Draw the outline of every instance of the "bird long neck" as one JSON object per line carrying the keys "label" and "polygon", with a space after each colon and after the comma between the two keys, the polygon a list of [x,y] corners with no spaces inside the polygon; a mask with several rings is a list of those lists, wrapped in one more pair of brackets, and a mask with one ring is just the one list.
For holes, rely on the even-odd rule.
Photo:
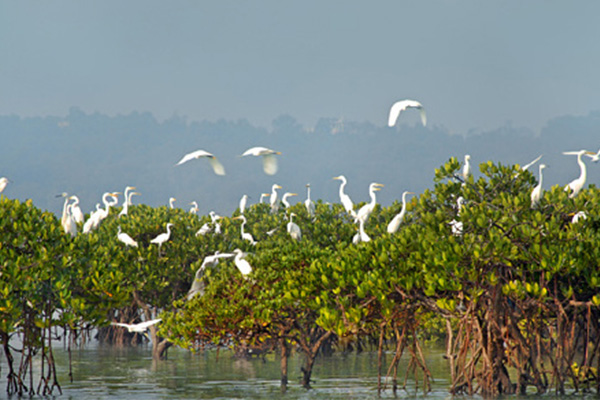
{"label": "bird long neck", "polygon": [[581,181],[585,181],[586,177],[586,168],[585,164],[582,159],[582,153],[579,153],[577,159],[577,161],[580,167],[580,173],[579,180]]}
{"label": "bird long neck", "polygon": [[68,206],[69,198],[66,198],[63,207],[63,209],[61,221],[64,226],[64,222],[65,223],[68,216]]}
{"label": "bird long neck", "polygon": [[108,213],[109,210],[111,205],[108,200],[108,198],[110,195],[111,194],[108,193],[104,194],[102,200],[105,206],[105,211]]}
{"label": "bird long neck", "polygon": [[539,182],[538,186],[540,187],[542,186],[543,176],[543,168],[544,167],[540,166],[539,171]]}
{"label": "bird long neck", "polygon": [[407,193],[404,193],[402,197],[402,202],[403,202],[400,214],[404,214],[406,210],[406,199]]}
{"label": "bird long neck", "polygon": [[369,192],[370,194],[371,201],[370,203],[372,207],[374,207],[376,203],[376,194],[375,187],[371,187]]}
{"label": "bird long neck", "polygon": [[339,189],[339,193],[340,197],[344,197],[344,191],[346,183],[347,183],[345,179],[342,179],[342,182]]}

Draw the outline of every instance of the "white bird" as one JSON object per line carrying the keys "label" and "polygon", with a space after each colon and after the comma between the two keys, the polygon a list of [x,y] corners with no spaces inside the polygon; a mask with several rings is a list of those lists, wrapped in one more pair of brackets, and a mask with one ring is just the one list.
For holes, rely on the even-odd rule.
{"label": "white bird", "polygon": [[471,174],[470,155],[468,155],[468,154],[464,156],[464,164],[462,172],[462,177],[464,182],[466,182],[468,178]]}
{"label": "white bird", "polygon": [[339,188],[339,193],[340,201],[344,207],[346,211],[354,217],[356,217],[356,213],[353,209],[353,203],[349,196],[344,191],[347,181],[344,175],[338,176],[333,178],[333,179],[342,181]]}
{"label": "white bird", "polygon": [[196,201],[192,201],[191,203],[188,203],[193,206],[190,208],[189,212],[193,214],[197,214],[197,213],[199,209],[198,205]]}
{"label": "white bird", "polygon": [[239,205],[240,214],[244,214],[246,208],[248,197],[247,193],[246,195],[245,193],[240,200]]}
{"label": "white bird", "polygon": [[241,239],[249,241],[252,245],[256,245],[257,242],[256,242],[251,234],[247,232],[245,232],[244,228],[247,222],[246,218],[243,214],[239,216],[232,218],[234,219],[238,219],[242,220],[241,229]]}
{"label": "white bird", "polygon": [[419,110],[421,119],[423,126],[426,126],[427,120],[425,110],[420,102],[413,100],[407,100],[409,99],[399,101],[393,104],[390,109],[388,121],[388,126],[393,127],[396,123],[400,113],[408,108],[414,108]]}
{"label": "white bird", "polygon": [[187,162],[188,161],[205,157],[208,158],[210,164],[215,174],[220,175],[225,175],[225,171],[223,166],[217,159],[214,155],[204,150],[199,150],[192,152],[185,155],[183,157],[176,165],[177,166]]}
{"label": "white bird", "polygon": [[[463,232],[463,223],[462,221],[458,221],[454,219],[448,223],[451,227],[452,234],[455,236],[461,236]],[[460,195],[457,200],[457,217],[460,217],[461,211],[463,206],[465,202],[464,198]]]}
{"label": "white bird", "polygon": [[[600,151],[599,149],[597,153],[594,153],[586,154],[586,156],[590,157],[592,162],[596,163],[597,162],[600,160]],[[0,191],[1,193],[1,189]]]}
{"label": "white bird", "polygon": [[170,209],[174,209],[174,204],[176,200],[176,198],[172,197],[170,197],[169,200],[169,207]]}
{"label": "white bird", "polygon": [[111,201],[111,199],[118,201],[115,193],[105,192],[102,197],[102,201],[105,207],[103,210],[98,203],[96,206],[96,211],[92,212],[84,224],[82,231],[84,233],[88,233],[91,231],[96,229],[105,218],[109,215],[110,207],[116,204],[116,201]]}
{"label": "white bird", "polygon": [[535,163],[541,159],[543,155],[541,155],[529,163],[522,167],[521,168],[522,171],[528,170],[528,168],[535,164]]}
{"label": "white bird", "polygon": [[124,200],[122,204],[122,208],[119,214],[119,217],[126,216],[128,213],[128,208],[131,204],[131,198],[133,194],[140,194],[136,192],[131,192],[137,188],[132,186],[128,186],[125,188],[124,195]]}
{"label": "white bird", "polygon": [[160,317],[159,319],[156,319],[139,323],[137,324],[128,324],[116,322],[111,322],[111,325],[123,327],[127,328],[129,332],[132,332],[143,333],[151,326],[156,324],[161,321]]}
{"label": "white bird", "polygon": [[6,187],[9,182],[10,182],[8,178],[4,177],[3,177],[1,178],[0,179],[0,193],[2,193]]}
{"label": "white bird", "polygon": [[221,219],[222,217],[217,214],[213,211],[210,211],[209,214],[210,218],[211,216],[211,221],[214,226],[214,230],[215,234],[221,234],[221,225],[217,221]]}
{"label": "white bird", "polygon": [[71,205],[70,213],[74,220],[77,224],[85,222],[84,221],[84,216],[79,205],[79,198],[75,195],[73,195],[68,198],[74,200],[74,201]]}
{"label": "white bird", "polygon": [[203,236],[210,232],[212,229],[208,223],[204,223],[200,229],[196,232],[195,236]]}
{"label": "white bird", "polygon": [[125,245],[134,247],[138,247],[138,243],[126,233],[122,232],[121,228],[122,227],[118,226],[117,239],[125,244]]}
{"label": "white bird", "polygon": [[297,215],[294,212],[290,213],[290,220],[287,224],[287,231],[292,239],[299,241],[301,240],[302,236],[301,230],[299,226],[295,223],[293,221],[293,217]]}
{"label": "white bird", "polygon": [[239,249],[235,249],[233,252],[235,255],[234,262],[236,266],[243,276],[245,277],[251,273],[252,272],[252,268],[248,261],[242,258],[246,255]]}
{"label": "white bird", "polygon": [[371,201],[368,203],[362,206],[356,214],[356,220],[362,220],[364,224],[367,222],[368,218],[373,211],[376,205],[376,196],[375,192],[381,190],[380,188],[385,186],[383,184],[375,183],[371,183],[369,186],[369,193]]}
{"label": "white bird", "polygon": [[353,244],[357,244],[361,242],[369,242],[371,239],[366,233],[364,230],[364,221],[362,220],[358,220],[359,227],[358,232],[354,235],[353,240]]}
{"label": "white bird", "polygon": [[98,202],[96,205],[96,210],[91,212],[88,218],[85,222],[82,229],[82,233],[86,234],[90,232],[97,227],[97,213],[100,212],[100,205]]}
{"label": "white bird", "polygon": [[259,200],[259,203],[263,203],[263,199],[270,196],[270,193],[262,193]]}
{"label": "white bird", "polygon": [[278,211],[279,207],[279,202],[277,190],[283,188],[279,185],[275,183],[272,187],[272,191],[270,195],[270,201],[271,213],[275,213]]}
{"label": "white bird", "polygon": [[282,154],[278,151],[277,151],[263,147],[252,147],[244,152],[241,156],[250,156],[248,155],[257,156],[263,156],[263,169],[266,174],[270,175],[274,175],[277,171],[277,160],[275,156]]}
{"label": "white bird", "polygon": [[304,203],[307,211],[310,217],[313,217],[315,213],[315,204],[311,199],[311,188],[310,184],[306,184],[307,190],[307,198]]}
{"label": "white bird", "polygon": [[534,188],[531,193],[531,207],[534,207],[539,201],[541,197],[542,191],[542,185],[543,177],[542,170],[547,166],[544,164],[540,164],[539,169],[539,182]]}
{"label": "white bird", "polygon": [[573,223],[577,223],[581,220],[583,220],[587,219],[587,214],[583,211],[579,211],[573,215],[571,222]]}
{"label": "white bird", "polygon": [[77,226],[72,214],[72,208],[73,204],[68,204],[67,207],[66,213],[67,215],[63,227],[66,233],[68,233],[71,237],[75,237],[77,233]]}
{"label": "white bird", "polygon": [[577,155],[577,162],[580,168],[580,176],[572,181],[567,185],[566,185],[564,190],[570,192],[569,198],[575,198],[579,192],[585,184],[586,178],[586,168],[585,164],[582,159],[582,155],[593,155],[595,154],[586,150],[581,150],[579,151],[575,151],[563,152],[564,155]]}
{"label": "white bird", "polygon": [[387,232],[390,233],[395,233],[398,231],[399,227],[403,220],[406,212],[406,204],[407,206],[406,196],[409,194],[414,194],[413,192],[405,191],[402,195],[402,202],[403,202],[401,210],[390,222],[387,227]]}
{"label": "white bird", "polygon": [[167,233],[162,233],[158,235],[153,239],[152,239],[150,243],[157,244],[158,244],[160,250],[162,244],[167,241],[169,240],[171,232],[170,228],[173,226],[173,223],[168,223],[166,226]]}
{"label": "white bird", "polygon": [[218,251],[211,255],[205,257],[201,265],[196,272],[194,280],[190,289],[186,297],[188,301],[198,294],[202,293],[203,289],[203,285],[201,279],[204,274],[206,267],[213,267],[219,264],[219,258],[225,258],[232,257],[236,254],[230,253],[221,253]]}
{"label": "white bird", "polygon": [[286,192],[282,197],[281,201],[284,205],[286,209],[287,208],[291,207],[291,205],[288,201],[287,199],[292,196],[297,196],[297,193]]}

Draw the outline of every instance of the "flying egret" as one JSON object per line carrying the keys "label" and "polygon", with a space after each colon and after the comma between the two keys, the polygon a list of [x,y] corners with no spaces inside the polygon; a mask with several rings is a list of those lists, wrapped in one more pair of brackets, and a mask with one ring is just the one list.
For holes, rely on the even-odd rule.
{"label": "flying egret", "polygon": [[[590,157],[592,162],[596,163],[597,162],[600,160],[600,151],[599,149],[597,153],[594,153],[586,154],[586,156]],[[1,193],[1,189],[0,191]]]}
{"label": "flying egret", "polygon": [[246,195],[245,193],[240,200],[239,205],[240,214],[244,214],[246,208],[248,197],[247,193]]}
{"label": "flying egret", "polygon": [[307,185],[306,183],[307,193],[307,198],[304,203],[307,211],[310,217],[313,217],[315,213],[315,204],[311,199],[311,187],[309,182]]}
{"label": "flying egret", "polygon": [[351,216],[356,217],[356,213],[353,209],[353,203],[349,196],[344,191],[347,181],[344,175],[340,175],[333,178],[333,179],[342,181],[341,185],[340,183],[339,192],[340,201],[345,209]]}
{"label": "flying egret", "polygon": [[529,163],[522,167],[521,168],[522,171],[528,170],[528,168],[535,164],[535,163],[541,159],[543,155],[541,155]]}
{"label": "flying egret", "polygon": [[295,223],[293,221],[293,217],[297,215],[293,212],[289,214],[290,219],[287,225],[287,231],[292,239],[299,241],[301,240],[302,236],[301,230],[299,226]]}
{"label": "flying egret", "polygon": [[376,196],[375,192],[380,190],[385,185],[373,182],[369,185],[369,193],[371,201],[368,203],[362,206],[356,214],[356,220],[361,220],[365,223],[370,215],[373,211],[376,205]]}
{"label": "flying egret", "polygon": [[275,213],[278,211],[279,207],[279,200],[277,190],[283,188],[279,185],[275,183],[272,187],[272,191],[270,195],[270,201],[271,213]]}
{"label": "flying egret", "polygon": [[299,195],[296,193],[286,192],[282,197],[281,202],[284,204],[285,208],[288,208],[292,205],[286,200],[290,197]]}
{"label": "flying egret", "polygon": [[3,177],[1,178],[0,179],[0,193],[2,193],[6,187],[9,182],[10,182],[8,178],[4,177]]}
{"label": "flying egret", "polygon": [[539,182],[534,188],[531,193],[531,208],[535,207],[539,201],[541,197],[542,191],[542,185],[543,177],[542,170],[547,167],[546,166],[545,164],[540,164],[539,167]]}
{"label": "flying egret", "polygon": [[245,232],[244,228],[247,222],[246,218],[243,214],[239,216],[232,218],[234,219],[238,219],[242,220],[241,229],[241,239],[249,241],[252,245],[256,245],[257,242],[256,242],[251,234],[247,232]]}
{"label": "flying egret", "polygon": [[462,172],[462,177],[464,182],[466,182],[468,178],[471,174],[470,155],[468,155],[468,154],[464,156],[464,164]]}
{"label": "flying egret", "polygon": [[387,233],[395,233],[398,231],[399,227],[403,220],[406,212],[406,204],[407,206],[406,196],[410,194],[415,194],[409,191],[404,191],[402,195],[402,206],[401,210],[390,222],[387,227]]}
{"label": "flying egret", "polygon": [[134,247],[138,247],[138,243],[126,233],[122,232],[121,228],[122,227],[118,226],[117,239],[125,244],[125,245]]}
{"label": "flying egret", "polygon": [[409,99],[399,101],[393,104],[390,109],[388,121],[388,126],[393,127],[396,123],[400,113],[408,108],[414,108],[419,110],[421,119],[423,126],[426,126],[427,120],[425,110],[420,102],[413,100],[407,100]]}
{"label": "flying egret", "polygon": [[234,262],[236,266],[243,276],[245,277],[251,273],[252,272],[252,268],[248,261],[243,258],[246,255],[238,248],[236,248],[233,252],[235,255]]}
{"label": "flying egret", "polygon": [[161,321],[160,317],[159,319],[156,319],[139,323],[137,324],[128,324],[116,322],[111,322],[111,325],[123,327],[127,328],[129,332],[143,333],[151,326],[156,324]]}
{"label": "flying egret", "polygon": [[282,154],[278,151],[277,151],[263,147],[252,147],[244,152],[241,156],[250,156],[248,155],[257,156],[263,156],[263,169],[266,174],[270,175],[274,175],[277,171],[277,160],[275,156]]}
{"label": "flying egret", "polygon": [[188,161],[205,157],[208,158],[210,164],[215,174],[220,175],[225,175],[225,171],[223,166],[217,159],[214,155],[204,150],[198,150],[184,155],[180,161],[175,165],[177,166],[187,162]]}
{"label": "flying egret", "polygon": [[170,228],[173,226],[173,223],[167,223],[166,228],[167,232],[166,233],[162,233],[160,234],[150,241],[150,243],[157,244],[158,244],[159,248],[159,252],[160,251],[161,245],[165,242],[169,240],[171,232]]}
{"label": "flying egret", "polygon": [[196,201],[192,201],[189,205],[193,205],[192,206],[189,211],[191,213],[196,215],[198,211],[199,210],[198,205]]}
{"label": "flying egret", "polygon": [[232,257],[236,254],[230,253],[221,253],[217,250],[213,255],[207,256],[203,259],[203,261],[201,265],[198,269],[195,274],[194,280],[190,289],[186,297],[188,301],[197,295],[202,293],[204,288],[201,279],[204,274],[206,267],[212,267],[216,266],[219,262],[219,258],[227,258]]}
{"label": "flying egret", "polygon": [[371,239],[366,233],[364,230],[364,220],[360,219],[362,220],[358,220],[359,228],[358,227],[358,232],[354,235],[353,240],[352,239],[353,244],[357,244],[361,242],[369,242]]}
{"label": "flying egret", "polygon": [[569,198],[575,198],[579,192],[585,184],[586,178],[586,168],[585,164],[582,159],[582,155],[594,155],[595,153],[584,150],[579,151],[573,151],[563,152],[564,155],[577,155],[577,162],[580,168],[580,176],[572,181],[566,185],[564,191],[570,191]]}

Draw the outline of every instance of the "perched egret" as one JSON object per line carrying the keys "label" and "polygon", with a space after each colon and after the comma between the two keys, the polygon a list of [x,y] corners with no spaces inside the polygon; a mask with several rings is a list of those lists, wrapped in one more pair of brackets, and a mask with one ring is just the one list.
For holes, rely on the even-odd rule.
{"label": "perched egret", "polygon": [[278,211],[279,207],[279,200],[277,190],[283,188],[279,185],[275,183],[272,187],[272,191],[270,195],[270,201],[271,213],[275,213]]}
{"label": "perched egret", "polygon": [[96,205],[96,210],[91,212],[88,218],[85,222],[82,229],[82,233],[86,234],[90,232],[97,227],[97,213],[100,212],[100,205],[98,202]]}
{"label": "perched egret", "polygon": [[157,244],[158,244],[160,250],[162,244],[167,241],[169,240],[171,232],[170,228],[173,226],[173,223],[168,223],[166,226],[167,233],[162,233],[157,236],[153,239],[152,239],[150,243]]}
{"label": "perched egret", "polygon": [[132,205],[132,203],[131,199],[133,195],[140,195],[140,193],[131,191],[132,190],[136,188],[134,187],[130,187],[128,186],[125,190],[125,200],[123,203],[122,209],[119,214],[119,217],[126,216],[128,213],[128,207]]}
{"label": "perched egret", "polygon": [[170,209],[174,209],[174,204],[176,200],[176,198],[172,197],[170,197],[169,200],[169,207]]}
{"label": "perched egret", "polygon": [[594,155],[595,153],[590,152],[586,150],[581,150],[579,151],[575,151],[563,152],[564,155],[577,155],[577,162],[580,168],[580,176],[572,181],[567,185],[565,187],[565,191],[570,191],[569,198],[575,198],[579,192],[585,184],[586,178],[586,168],[585,164],[582,159],[582,155]]}
{"label": "perched egret", "polygon": [[[67,219],[70,218],[69,211],[68,207],[70,199],[67,193],[65,192],[61,194],[63,195],[61,196],[65,197],[61,218],[61,225],[65,231],[66,233],[67,231]],[[58,197],[62,195],[60,195],[55,196]]]}
{"label": "perched egret", "polygon": [[426,126],[427,121],[426,114],[425,110],[420,102],[413,100],[407,100],[409,99],[399,101],[393,104],[390,109],[388,121],[388,126],[393,127],[396,123],[400,113],[408,108],[414,108],[419,110],[421,119],[423,126]]}
{"label": "perched egret", "polygon": [[282,197],[281,202],[284,204],[285,208],[288,208],[292,205],[286,200],[290,197],[299,195],[296,193],[286,192]]}
{"label": "perched egret", "polygon": [[313,217],[315,213],[315,204],[311,199],[311,187],[309,182],[307,185],[306,183],[307,193],[307,198],[304,203],[307,211],[310,217]]}
{"label": "perched egret", "polygon": [[263,147],[252,147],[244,152],[241,156],[250,156],[248,155],[257,156],[263,156],[263,169],[266,174],[270,175],[274,175],[277,171],[277,160],[275,156],[282,154],[278,151],[277,151]]}
{"label": "perched egret", "polygon": [[263,203],[263,199],[270,196],[270,193],[262,193],[259,200],[259,203]]}
{"label": "perched egret", "polygon": [[528,170],[528,168],[535,164],[535,163],[541,159],[543,155],[541,155],[529,163],[522,167],[521,168],[522,171]]}
{"label": "perched egret", "polygon": [[79,205],[79,198],[75,195],[73,195],[68,198],[73,200],[75,200],[74,201],[71,206],[70,212],[72,217],[77,224],[85,222],[84,221],[84,216]]}
{"label": "perched egret", "polygon": [[9,182],[10,182],[8,178],[4,177],[3,177],[1,178],[0,179],[0,193],[2,193],[6,187]]}
{"label": "perched egret", "polygon": [[[599,149],[597,153],[592,153],[586,154],[586,156],[590,157],[592,162],[596,163],[597,162],[600,160],[600,151]],[[0,191],[1,193],[1,189]]]}
{"label": "perched egret", "polygon": [[380,188],[385,186],[383,184],[375,183],[371,183],[369,186],[369,193],[371,201],[368,203],[362,206],[356,214],[356,220],[362,220],[365,224],[370,215],[373,211],[376,205],[376,196],[375,192],[381,190]]}
{"label": "perched egret", "polygon": [[189,205],[193,205],[192,206],[189,211],[191,213],[196,215],[198,211],[199,210],[198,205],[196,201],[192,201]]}
{"label": "perched egret", "polygon": [[[451,227],[452,234],[455,236],[461,236],[463,232],[463,223],[462,221],[458,221],[454,219],[448,223]],[[465,202],[464,198],[460,195],[457,200],[457,217],[460,217],[461,212]]]}
{"label": "perched egret", "polygon": [[103,210],[97,203],[96,211],[91,213],[87,220],[84,224],[82,232],[84,233],[88,233],[92,230],[95,230],[104,219],[109,215],[110,207],[116,204],[116,201],[111,201],[112,198],[114,200],[118,198],[115,193],[105,192],[102,197],[102,201],[105,207]]}
{"label": "perched egret", "polygon": [[252,245],[256,245],[257,242],[256,242],[251,234],[247,232],[245,232],[244,228],[247,222],[246,218],[243,214],[239,216],[232,218],[234,219],[238,219],[242,220],[241,229],[241,239],[249,241]]}
{"label": "perched egret", "polygon": [[287,225],[287,231],[292,239],[299,241],[301,240],[302,236],[301,230],[299,226],[295,223],[293,221],[293,217],[297,215],[293,212],[289,214],[290,218],[290,219]]}
{"label": "perched egret", "polygon": [[351,216],[356,217],[356,213],[353,209],[353,203],[349,196],[344,191],[347,181],[344,175],[339,176],[332,178],[339,181],[343,182],[340,184],[339,191],[340,202],[341,202],[345,209]]}
{"label": "perched egret", "polygon": [[252,268],[248,261],[243,258],[245,255],[240,249],[236,248],[233,252],[235,255],[234,262],[236,266],[243,276],[245,277],[251,273],[252,272]]}
{"label": "perched egret", "polygon": [[213,211],[210,211],[209,214],[210,218],[211,216],[211,221],[214,226],[214,230],[215,234],[221,234],[221,225],[217,221],[221,219],[222,217],[217,214]]}
{"label": "perched egret", "polygon": [[176,165],[177,166],[187,162],[194,159],[204,158],[202,157],[208,158],[210,164],[213,170],[216,175],[225,175],[225,170],[223,166],[214,155],[204,150],[198,150],[184,155],[181,159]]}
{"label": "perched egret", "polygon": [[542,185],[543,177],[542,170],[547,167],[546,166],[545,164],[540,164],[539,167],[539,182],[534,188],[531,193],[531,207],[535,207],[539,201],[541,197],[542,191]]}
{"label": "perched egret", "polygon": [[128,324],[116,322],[111,322],[111,325],[123,327],[127,328],[129,332],[143,333],[151,326],[156,324],[161,321],[160,317],[159,319],[156,319],[136,324]]}
{"label": "perched egret", "polygon": [[466,182],[468,178],[471,174],[470,155],[468,155],[468,154],[464,156],[464,164],[462,172],[462,177],[464,182]]}
{"label": "perched egret", "polygon": [[413,192],[405,191],[402,195],[402,202],[403,202],[401,210],[390,222],[387,227],[387,232],[390,233],[396,233],[399,228],[399,227],[403,220],[406,212],[406,204],[407,206],[406,196],[410,194],[414,194]]}
{"label": "perched egret", "polygon": [[239,205],[240,214],[244,214],[247,205],[248,195],[246,194],[244,194],[240,200]]}
{"label": "perched egret", "polygon": [[75,237],[77,233],[77,227],[76,223],[72,214],[72,208],[73,204],[68,204],[67,207],[66,213],[67,215],[65,219],[65,223],[63,227],[66,233],[68,233],[71,237]]}
{"label": "perched egret", "polygon": [[236,254],[230,253],[221,253],[218,251],[211,255],[205,257],[201,265],[196,272],[194,280],[186,298],[188,301],[198,294],[202,293],[204,288],[201,279],[204,274],[206,267],[212,267],[216,266],[219,262],[220,258],[232,257]]}
{"label": "perched egret", "polygon": [[576,213],[575,213],[572,218],[571,223],[577,223],[581,220],[583,220],[587,219],[587,215],[584,211],[580,211]]}
{"label": "perched egret", "polygon": [[353,244],[357,244],[361,242],[369,242],[371,239],[366,233],[364,230],[364,220],[360,219],[358,222],[359,226],[358,231],[354,236],[352,242],[353,240]]}
{"label": "perched egret", "polygon": [[208,223],[204,223],[200,229],[196,232],[195,236],[203,236],[210,232],[212,229]]}
{"label": "perched egret", "polygon": [[134,247],[138,247],[138,243],[126,233],[122,232],[121,228],[122,227],[118,226],[117,239],[125,244],[125,245]]}

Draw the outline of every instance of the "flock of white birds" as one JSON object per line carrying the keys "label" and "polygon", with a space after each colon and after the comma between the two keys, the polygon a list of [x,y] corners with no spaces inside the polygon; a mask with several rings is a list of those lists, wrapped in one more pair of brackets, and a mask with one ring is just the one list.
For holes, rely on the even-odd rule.
{"label": "flock of white birds", "polygon": [[[77,235],[79,226],[84,234],[94,231],[109,214],[110,208],[118,204],[118,192],[105,192],[102,197],[103,209],[99,202],[86,221],[79,205],[79,198],[74,195],[62,194],[65,198],[61,220],[64,231],[72,236]],[[340,181],[339,196],[341,204],[357,226],[357,231],[352,243],[367,242],[371,240],[364,228],[377,203],[376,193],[385,185],[374,182],[369,185],[370,201],[357,210],[349,195],[344,192],[348,180],[342,174],[332,178]],[[244,258],[245,254],[238,248],[231,253],[216,253],[206,257],[196,273],[194,281],[187,295],[188,301],[201,292],[200,280],[207,266],[216,266],[221,258],[234,258],[234,262],[243,277],[247,277],[252,271],[252,267]],[[584,154],[596,163],[600,158],[600,150],[596,153],[585,150],[564,152],[565,155],[576,155],[581,175],[565,186],[571,198],[576,197],[586,183],[586,166],[582,158]],[[240,156],[249,156],[262,157],[263,171],[269,175],[275,175],[278,169],[276,156],[281,152],[264,147],[251,147]],[[388,123],[390,127],[394,126],[402,112],[411,108],[419,111],[422,124],[426,126],[427,120],[425,109],[420,102],[413,100],[401,100],[393,104],[390,109]],[[208,160],[215,174],[225,176],[225,168],[213,154],[201,149],[184,155],[175,165],[179,166],[192,160],[204,158]],[[277,190],[282,189],[281,185],[273,184],[270,193],[262,193],[259,202],[268,196],[272,213],[277,213],[281,202],[287,209],[290,205],[288,199],[298,193],[286,192],[280,199]],[[407,196],[415,193],[406,190],[402,195],[402,206],[400,212],[392,218],[387,227],[387,232],[392,234],[398,231],[406,213]],[[255,246],[256,242],[250,233],[245,231],[246,219],[244,215],[247,206],[248,196],[243,194],[239,204],[240,215],[232,219],[241,220],[241,238]],[[543,179],[542,172],[546,166],[540,163],[538,183],[531,192],[531,207],[535,207],[539,202],[543,193],[542,185]],[[211,211],[211,223],[204,224],[195,235],[204,235],[212,231],[219,233],[221,228],[218,222],[222,217]],[[125,327],[131,332],[144,332],[151,326],[158,323],[160,318],[138,324],[126,324],[113,322],[113,325]],[[302,240],[302,229],[293,221],[294,213],[290,213],[286,227],[289,235],[293,240]],[[133,195],[139,195],[134,186],[127,186],[124,192],[124,199],[119,217],[126,216]],[[173,223],[167,223],[165,231],[150,241],[159,248],[170,239]],[[117,239],[128,246],[138,247],[138,243],[118,226]],[[307,184],[307,197],[304,203],[309,215],[314,218],[315,205],[311,198],[310,184]],[[470,155],[465,155],[461,177],[466,182],[471,172]],[[454,235],[462,235],[462,222],[453,219],[449,224]],[[461,196],[457,201],[457,218],[460,217],[460,212],[465,203]],[[3,176],[0,180],[0,194],[10,181]],[[573,222],[586,217],[584,211],[573,215]],[[541,156],[521,168],[526,170],[540,160]],[[195,214],[199,208],[194,202],[190,212]],[[171,197],[169,204],[173,209],[175,199]]]}

